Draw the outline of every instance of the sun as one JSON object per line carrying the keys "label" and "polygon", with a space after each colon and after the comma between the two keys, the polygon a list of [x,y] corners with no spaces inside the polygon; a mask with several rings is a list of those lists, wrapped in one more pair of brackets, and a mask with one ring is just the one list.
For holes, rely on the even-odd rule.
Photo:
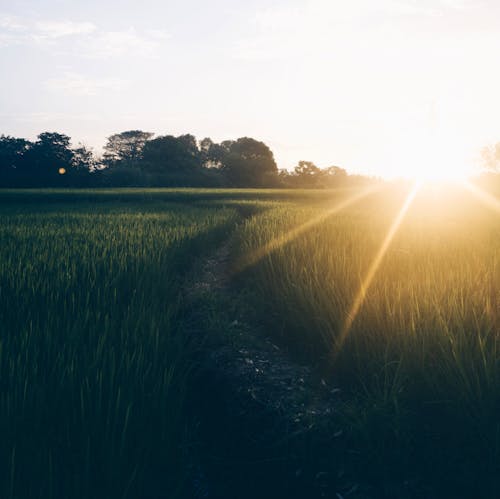
{"label": "sun", "polygon": [[462,182],[468,178],[469,174],[465,168],[461,168],[457,163],[448,163],[442,160],[440,161],[436,160],[424,165],[420,164],[415,166],[410,164],[405,170],[402,175],[405,178],[414,180],[421,184],[427,183],[453,183]]}
{"label": "sun", "polygon": [[471,170],[464,159],[451,154],[441,147],[427,147],[425,150],[411,158],[407,159],[401,169],[401,176],[406,178],[415,180],[421,183],[444,183],[448,182],[453,183],[464,181],[471,174]]}
{"label": "sun", "polygon": [[420,183],[455,183],[464,181],[473,174],[473,166],[468,162],[466,154],[462,148],[460,139],[456,137],[424,133],[414,133],[411,137],[400,141],[394,148],[388,176],[395,178],[402,178],[416,181]]}

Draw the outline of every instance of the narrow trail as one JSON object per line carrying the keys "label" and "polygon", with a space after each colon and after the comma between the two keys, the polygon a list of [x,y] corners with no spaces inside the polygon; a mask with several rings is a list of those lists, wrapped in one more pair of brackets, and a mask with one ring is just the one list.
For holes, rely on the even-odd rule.
{"label": "narrow trail", "polygon": [[[196,280],[186,288],[185,294],[193,309],[193,314],[206,344],[200,351],[200,368],[195,384],[194,411],[199,420],[200,441],[197,451],[201,456],[194,497],[239,499],[259,497],[308,498],[322,497],[353,498],[368,497],[357,493],[357,484],[350,482],[338,473],[332,474],[332,451],[344,434],[335,421],[335,408],[338,404],[340,390],[320,379],[311,367],[294,362],[272,339],[272,331],[263,331],[259,325],[249,323],[246,316],[230,317],[231,303],[237,292],[230,276],[230,244],[227,240],[204,262]],[[219,312],[219,306],[227,317],[212,325],[208,316]],[[204,308],[207,301],[217,304],[207,312]]]}

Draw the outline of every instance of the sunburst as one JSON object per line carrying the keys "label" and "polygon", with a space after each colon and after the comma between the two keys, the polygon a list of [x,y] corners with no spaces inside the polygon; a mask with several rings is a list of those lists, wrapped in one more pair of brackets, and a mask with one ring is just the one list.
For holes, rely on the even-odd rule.
{"label": "sunburst", "polygon": [[383,241],[367,271],[362,281],[359,289],[348,312],[339,335],[336,339],[334,351],[335,355],[341,350],[356,318],[364,302],[368,290],[390,245],[414,199],[421,185],[421,182],[415,182],[405,199],[403,204],[392,223]]}

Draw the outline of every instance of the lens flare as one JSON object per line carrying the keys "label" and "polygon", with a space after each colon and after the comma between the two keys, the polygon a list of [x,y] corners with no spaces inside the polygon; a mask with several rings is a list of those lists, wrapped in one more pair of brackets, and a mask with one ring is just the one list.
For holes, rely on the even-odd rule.
{"label": "lens flare", "polygon": [[402,207],[399,211],[390,227],[388,232],[374,258],[365,276],[350,308],[340,333],[336,341],[334,352],[335,356],[339,353],[351,329],[355,319],[365,299],[368,290],[387,251],[406,214],[414,199],[421,185],[420,181],[415,183],[406,197]]}
{"label": "lens flare", "polygon": [[360,200],[379,189],[379,186],[371,186],[335,205],[326,211],[302,224],[291,229],[287,232],[273,239],[253,252],[245,256],[235,263],[233,270],[233,274],[237,274],[258,262],[267,255],[300,236],[308,230],[317,225],[326,219]]}
{"label": "lens flare", "polygon": [[476,185],[468,181],[461,182],[461,184],[482,203],[488,207],[499,213],[500,213],[500,201],[494,196],[486,192],[482,189]]}

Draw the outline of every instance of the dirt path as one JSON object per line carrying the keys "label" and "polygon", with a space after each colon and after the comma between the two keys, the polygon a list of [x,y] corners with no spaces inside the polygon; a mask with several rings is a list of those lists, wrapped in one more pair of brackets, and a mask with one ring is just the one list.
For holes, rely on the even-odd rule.
{"label": "dirt path", "polygon": [[[198,472],[196,497],[214,498],[293,497],[367,497],[357,494],[357,485],[341,477],[341,470],[332,471],[332,460],[343,433],[335,422],[335,412],[340,390],[319,378],[310,367],[293,362],[286,353],[272,341],[272,333],[248,322],[245,316],[231,317],[229,313],[225,319],[204,329],[202,323],[198,329],[208,336],[206,346],[200,350],[200,371],[196,381],[195,412],[199,415],[201,440],[198,450],[202,456]],[[202,310],[207,301],[216,303],[215,313],[228,311],[236,290],[229,276],[230,248],[226,242],[212,255],[204,261],[198,279],[186,288],[186,295],[200,321],[210,321]]]}

